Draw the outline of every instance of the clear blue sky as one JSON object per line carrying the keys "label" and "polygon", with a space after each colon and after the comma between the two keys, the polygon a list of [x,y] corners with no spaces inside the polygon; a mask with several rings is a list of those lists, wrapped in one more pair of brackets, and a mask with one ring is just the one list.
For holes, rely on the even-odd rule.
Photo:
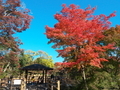
{"label": "clear blue sky", "polygon": [[41,50],[46,52],[53,57],[54,62],[61,62],[64,60],[61,58],[56,58],[58,54],[55,50],[56,49],[51,48],[52,45],[50,43],[48,46],[47,42],[49,41],[44,34],[45,32],[45,26],[47,25],[51,27],[53,27],[56,22],[58,22],[54,19],[53,15],[60,11],[62,9],[61,5],[64,4],[71,5],[69,4],[74,4],[78,5],[83,9],[85,9],[89,4],[92,7],[97,7],[97,8],[94,14],[96,15],[103,14],[108,15],[113,12],[117,10],[116,17],[111,18],[110,20],[112,23],[112,25],[110,26],[120,25],[120,0],[22,0],[23,4],[25,4],[26,8],[27,8],[31,10],[31,14],[34,18],[31,23],[30,28],[23,32],[15,35],[16,36],[20,38],[24,44],[20,46],[21,49],[30,50],[36,51]]}

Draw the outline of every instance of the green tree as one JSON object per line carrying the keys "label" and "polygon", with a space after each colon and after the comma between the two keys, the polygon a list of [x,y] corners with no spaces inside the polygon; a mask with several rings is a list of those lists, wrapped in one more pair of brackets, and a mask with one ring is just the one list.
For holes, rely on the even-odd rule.
{"label": "green tree", "polygon": [[39,64],[45,65],[45,66],[53,68],[54,67],[54,63],[51,55],[50,57],[46,52],[42,51],[39,51],[37,52],[38,58],[37,57],[34,61],[34,63]]}
{"label": "green tree", "polygon": [[[30,54],[28,54],[29,51],[22,51],[19,56],[19,63],[20,67],[25,67],[23,66],[29,65],[33,63],[33,56]],[[26,53],[26,52],[27,52],[28,53]]]}
{"label": "green tree", "polygon": [[53,56],[48,55],[46,52],[42,51],[38,51],[26,50],[28,51],[23,51],[19,56],[19,61],[20,67],[26,66],[32,64],[40,64],[53,68],[54,67],[54,63],[52,57]]}

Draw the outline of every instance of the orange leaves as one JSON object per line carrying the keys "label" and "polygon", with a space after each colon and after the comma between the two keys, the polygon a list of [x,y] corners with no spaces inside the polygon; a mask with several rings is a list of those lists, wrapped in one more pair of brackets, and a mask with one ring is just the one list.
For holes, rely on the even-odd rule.
{"label": "orange leaves", "polygon": [[101,47],[104,49],[115,49],[114,44],[109,44],[106,46]]}
{"label": "orange leaves", "polygon": [[108,60],[103,58],[99,58],[99,59],[96,58],[90,61],[90,65],[95,66],[101,68],[102,67],[101,62],[104,61],[108,61]]}
{"label": "orange leaves", "polygon": [[62,62],[58,62],[54,64],[56,65],[55,66],[59,68],[71,67],[77,64],[75,63],[77,62],[68,62],[60,63]]}

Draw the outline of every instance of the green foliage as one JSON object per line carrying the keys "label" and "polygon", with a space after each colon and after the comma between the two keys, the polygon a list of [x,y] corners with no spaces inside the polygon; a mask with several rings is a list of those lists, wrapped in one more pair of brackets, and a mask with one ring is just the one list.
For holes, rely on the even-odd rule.
{"label": "green foliage", "polygon": [[36,52],[31,50],[28,50],[26,51],[21,52],[20,56],[19,54],[19,61],[20,67],[22,67],[32,64],[40,64],[53,68],[54,66],[54,64],[51,56],[49,56],[46,52],[42,51],[36,51]]}
{"label": "green foliage", "polygon": [[40,64],[53,68],[54,66],[53,60],[52,59],[48,59],[38,58],[34,61],[34,63],[39,64]]}
{"label": "green foliage", "polygon": [[94,80],[92,82],[90,81],[88,85],[89,85],[89,89],[92,90],[96,90],[105,89],[109,89],[107,90],[112,89],[116,89],[117,88],[118,89],[119,88],[118,83],[119,82],[117,82],[115,77],[111,76],[111,74],[105,71],[101,71],[103,72],[97,72],[90,78]]}
{"label": "green foliage", "polygon": [[[103,68],[97,68],[92,66],[88,66],[85,68],[86,76],[87,79],[86,80],[89,90],[105,90],[103,89],[108,90],[112,90],[116,89],[114,90],[119,90],[120,81],[119,76],[120,78],[120,73],[116,74],[118,75],[113,74],[115,71],[116,67],[113,65],[108,63],[108,66],[110,66],[108,69],[106,65],[105,67],[105,63]],[[68,73],[70,77],[68,78],[72,80],[72,84],[74,82],[76,84],[73,84],[72,85],[69,90],[86,90],[85,87],[84,82],[82,76],[81,70],[79,71],[78,72],[77,68],[74,68],[70,70],[69,71]],[[108,73],[109,69],[111,69],[110,73],[109,71]],[[61,89],[64,90],[66,89]]]}
{"label": "green foliage", "polygon": [[116,25],[116,27],[112,27],[108,30],[104,32],[105,37],[104,38],[104,43],[114,43],[118,46],[120,46],[120,38],[119,40],[120,36],[120,25]]}
{"label": "green foliage", "polygon": [[34,60],[34,63],[39,64],[45,65],[45,66],[53,68],[54,67],[54,63],[51,56],[49,56],[46,52],[42,51],[38,51],[37,53],[39,54],[36,54],[40,56],[38,58]]}
{"label": "green foliage", "polygon": [[30,54],[25,54],[24,50],[22,53],[21,51],[21,54],[19,56],[19,61],[20,67],[23,67],[29,64],[32,64],[33,58]]}
{"label": "green foliage", "polygon": [[8,73],[1,73],[0,75],[0,79],[4,78],[7,74]]}

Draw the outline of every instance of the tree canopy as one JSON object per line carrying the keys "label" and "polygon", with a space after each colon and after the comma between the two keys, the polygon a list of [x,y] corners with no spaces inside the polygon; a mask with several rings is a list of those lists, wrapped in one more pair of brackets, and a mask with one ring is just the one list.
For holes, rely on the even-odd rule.
{"label": "tree canopy", "polygon": [[27,29],[27,27],[28,29],[32,18],[33,17],[29,15],[29,11],[30,12],[28,9],[24,8],[21,7],[21,3],[20,0],[0,0],[0,61],[4,63],[4,65],[8,66],[15,64],[17,64],[18,58],[17,56],[20,50],[18,46],[22,44],[20,40],[16,37],[12,36],[15,34],[23,31]]}
{"label": "tree canopy", "polygon": [[93,14],[96,8],[87,7],[86,9],[82,9],[77,6],[73,4],[67,7],[64,3],[63,5],[63,9],[58,13],[54,15],[55,19],[59,22],[55,24],[53,28],[46,26],[46,33],[45,33],[48,39],[50,39],[51,40],[47,43],[54,43],[54,45],[52,47],[57,49],[57,51],[61,57],[65,58],[64,63],[62,64],[69,66],[69,67],[77,65],[78,67],[82,65],[90,65],[99,67],[103,66],[101,64],[102,61],[108,61],[108,60],[104,58],[104,52],[108,49],[113,49],[113,47],[114,45],[110,43],[111,44],[104,45],[104,46],[97,43],[97,42],[101,41],[105,37],[103,33],[104,31],[108,30],[111,24],[111,22],[107,20],[110,20],[108,19],[115,16],[115,13],[111,13],[109,16],[103,15],[105,14],[95,15]]}

